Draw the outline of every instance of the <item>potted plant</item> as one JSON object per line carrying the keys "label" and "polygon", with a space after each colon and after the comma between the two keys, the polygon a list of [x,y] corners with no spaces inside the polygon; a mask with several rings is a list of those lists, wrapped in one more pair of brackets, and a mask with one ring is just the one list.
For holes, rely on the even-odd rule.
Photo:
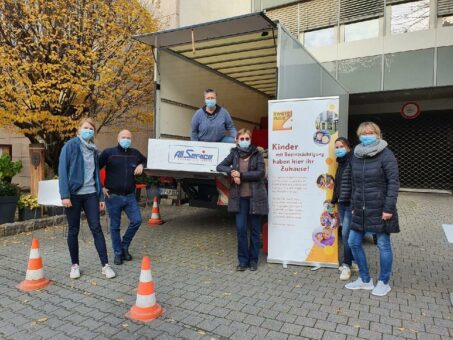
{"label": "potted plant", "polygon": [[41,217],[41,211],[39,203],[38,205],[38,201],[37,197],[29,194],[25,194],[27,195],[21,195],[18,202],[19,214],[19,220],[22,221]]}
{"label": "potted plant", "polygon": [[13,177],[21,171],[22,167],[22,162],[20,161],[13,162],[8,154],[4,154],[0,156],[0,224],[5,223],[9,223],[14,222],[15,213],[18,199],[20,192],[19,187],[11,183]]}
{"label": "potted plant", "polygon": [[153,176],[149,176],[145,174],[143,174],[139,176],[136,176],[135,180],[136,184],[142,184],[146,185],[147,196],[151,201],[156,195],[160,200],[159,185],[160,181],[159,177]]}

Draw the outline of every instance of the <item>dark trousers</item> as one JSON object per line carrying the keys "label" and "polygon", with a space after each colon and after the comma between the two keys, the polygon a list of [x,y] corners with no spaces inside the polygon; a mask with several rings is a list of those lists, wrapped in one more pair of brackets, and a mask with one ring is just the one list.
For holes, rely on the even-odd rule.
{"label": "dark trousers", "polygon": [[[257,265],[258,261],[260,245],[260,232],[261,224],[260,226],[261,216],[259,215],[255,215],[249,214],[250,206],[250,198],[240,198],[240,211],[236,215],[236,221],[238,245],[238,255],[239,265],[245,267],[251,265]],[[248,237],[248,224],[249,220],[251,225],[250,236],[250,243]]]}
{"label": "dark trousers", "polygon": [[82,208],[85,213],[89,227],[94,239],[94,243],[100,259],[102,266],[108,263],[108,259],[104,235],[100,223],[99,200],[96,193],[91,194],[77,195],[71,196],[72,207],[65,209],[68,222],[68,235],[67,240],[72,264],[79,264],[79,257],[78,236],[80,228],[80,221]]}
{"label": "dark trousers", "polygon": [[[142,222],[142,219],[139,206],[134,194],[124,195],[117,195],[111,194],[109,198],[106,199],[107,209],[110,220],[110,229],[112,245],[115,255],[121,255],[124,250],[128,250],[131,242]],[[124,210],[130,222],[122,238],[120,234],[121,216],[123,210]]]}

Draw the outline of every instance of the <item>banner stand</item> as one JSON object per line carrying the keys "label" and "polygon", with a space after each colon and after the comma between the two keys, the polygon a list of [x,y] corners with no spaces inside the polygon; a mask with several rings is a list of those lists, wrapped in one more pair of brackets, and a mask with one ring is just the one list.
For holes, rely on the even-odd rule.
{"label": "banner stand", "polygon": [[289,265],[302,265],[338,268],[339,263],[338,244],[338,214],[331,202],[335,181],[336,162],[335,151],[335,141],[338,137],[339,107],[339,96],[314,98],[269,101],[269,172],[268,177],[269,185],[268,258],[268,263],[281,263],[285,269]]}

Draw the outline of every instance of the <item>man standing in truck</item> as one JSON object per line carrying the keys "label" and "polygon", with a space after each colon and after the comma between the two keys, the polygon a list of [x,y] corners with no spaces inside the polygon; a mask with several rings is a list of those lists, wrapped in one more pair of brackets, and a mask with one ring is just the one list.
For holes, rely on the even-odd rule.
{"label": "man standing in truck", "polygon": [[[215,90],[211,89],[204,90],[205,105],[196,111],[192,119],[192,128],[191,141],[218,142],[235,143],[237,131],[230,115],[226,109],[218,105],[216,101],[217,94]],[[227,131],[230,135],[225,135]]]}
{"label": "man standing in truck", "polygon": [[[135,175],[141,175],[146,164],[146,159],[137,149],[131,148],[132,138],[131,132],[127,130],[121,130],[118,135],[118,144],[116,147],[105,149],[100,156],[99,163],[100,169],[105,167],[106,173],[104,188],[104,194],[110,221],[110,230],[113,249],[115,254],[114,261],[115,265],[121,265],[123,260],[130,261],[132,257],[129,252],[129,247],[131,242],[142,222],[142,219],[139,206],[135,196]],[[124,210],[130,222],[122,238],[120,233],[121,215]]]}

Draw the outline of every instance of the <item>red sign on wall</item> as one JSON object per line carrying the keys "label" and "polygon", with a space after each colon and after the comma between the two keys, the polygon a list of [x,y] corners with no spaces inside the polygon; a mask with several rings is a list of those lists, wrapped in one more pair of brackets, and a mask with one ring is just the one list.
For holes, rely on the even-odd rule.
{"label": "red sign on wall", "polygon": [[415,102],[406,102],[401,108],[400,112],[403,118],[410,120],[415,119],[420,115],[421,111],[419,104]]}

